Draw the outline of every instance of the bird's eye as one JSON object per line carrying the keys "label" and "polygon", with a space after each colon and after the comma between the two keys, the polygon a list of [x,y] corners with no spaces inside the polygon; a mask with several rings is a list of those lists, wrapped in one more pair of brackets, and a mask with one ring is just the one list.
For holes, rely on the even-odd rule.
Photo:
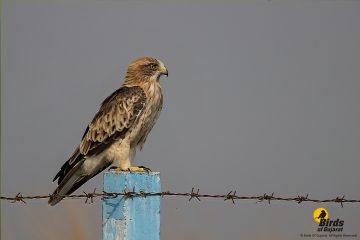
{"label": "bird's eye", "polygon": [[157,69],[157,64],[151,64],[149,65],[150,69],[154,70]]}

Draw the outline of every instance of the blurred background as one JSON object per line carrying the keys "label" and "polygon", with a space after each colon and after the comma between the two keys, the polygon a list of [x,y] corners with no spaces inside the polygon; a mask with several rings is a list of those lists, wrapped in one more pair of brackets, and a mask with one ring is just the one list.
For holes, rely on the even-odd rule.
{"label": "blurred background", "polygon": [[[138,152],[135,163],[161,172],[163,189],[178,192],[191,191],[192,187],[199,188],[201,193],[224,194],[236,189],[239,195],[260,195],[264,193],[286,196],[308,195],[314,198],[331,198],[344,195],[348,198],[360,198],[359,182],[360,98],[360,4],[356,1],[276,1],[212,2],[176,3],[135,1],[29,0],[3,0],[2,9],[1,134],[2,146],[1,181],[2,195],[49,194],[56,186],[52,179],[80,141],[84,130],[103,100],[120,86],[129,63],[140,56],[148,55],[161,59],[169,69],[169,77],[161,80],[164,96],[163,111],[142,152]],[[166,197],[162,199],[161,239],[300,239],[300,233],[316,233],[316,225],[311,215],[317,207],[326,207],[331,218],[344,220],[344,234],[359,234],[360,207],[356,204],[326,204],[274,202],[270,205],[253,201],[238,201],[234,206],[230,201],[216,200],[189,201],[185,198]],[[85,204],[83,200],[66,200],[54,207],[48,206],[46,200],[30,201],[26,204],[1,202],[1,239],[101,239],[101,202],[98,198],[94,204]],[[80,188],[79,192],[102,188],[102,173]]]}

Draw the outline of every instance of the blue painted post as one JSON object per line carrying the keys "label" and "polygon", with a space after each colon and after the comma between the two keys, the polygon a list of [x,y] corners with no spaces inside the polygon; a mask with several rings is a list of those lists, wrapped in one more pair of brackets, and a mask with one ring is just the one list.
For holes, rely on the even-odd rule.
{"label": "blue painted post", "polygon": [[[115,198],[104,198],[102,203],[103,209],[103,240],[156,240],[160,240],[160,206],[161,196],[153,196],[126,198],[123,196],[119,196]],[[152,172],[148,173],[144,172],[121,172],[111,171],[104,174],[104,192],[118,192],[131,191],[138,192],[142,191],[147,192],[161,192],[160,173],[156,172]]]}

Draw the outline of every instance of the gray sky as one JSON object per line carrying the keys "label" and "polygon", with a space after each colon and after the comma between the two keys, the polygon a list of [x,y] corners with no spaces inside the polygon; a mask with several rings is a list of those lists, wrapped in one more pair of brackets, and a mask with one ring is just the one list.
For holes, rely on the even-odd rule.
{"label": "gray sky", "polygon": [[[242,195],[256,195],[275,192],[279,196],[307,194],[315,198],[330,198],[345,194],[347,198],[360,198],[359,184],[360,94],[360,3],[353,1],[325,1],[288,3],[265,1],[221,4],[200,2],[191,4],[157,2],[153,3],[122,1],[18,1],[3,0],[2,39],[2,195],[50,193],[56,186],[51,180],[79,142],[85,128],[97,110],[101,101],[120,86],[128,64],[139,56],[148,55],[161,59],[169,68],[169,77],[162,80],[164,96],[164,109],[143,150],[137,154],[135,164],[144,165],[161,172],[163,190],[188,191],[194,186],[205,193],[226,193],[233,189]],[[163,198],[162,203],[162,239],[300,239],[299,233],[313,233],[317,230],[311,215],[316,207],[326,207],[333,218],[345,220],[344,233],[359,233],[360,206],[347,204],[343,208],[333,204],[323,204],[274,202],[270,204],[240,201],[236,205],[218,200],[189,201],[179,198]],[[55,207],[49,207],[45,201],[29,201],[27,205],[2,202],[2,239],[101,239],[101,216],[100,199],[94,205],[85,205],[82,200],[67,200]],[[102,188],[102,173],[82,187],[79,192]]]}

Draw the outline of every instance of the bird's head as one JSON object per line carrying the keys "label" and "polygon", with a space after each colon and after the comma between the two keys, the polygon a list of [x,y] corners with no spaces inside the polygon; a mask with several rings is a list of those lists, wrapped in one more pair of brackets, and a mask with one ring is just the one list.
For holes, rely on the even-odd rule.
{"label": "bird's head", "polygon": [[158,81],[160,77],[160,76],[164,75],[168,76],[168,71],[163,62],[154,58],[148,57],[142,57],[134,61],[129,65],[125,79],[125,85],[135,85],[151,81]]}

